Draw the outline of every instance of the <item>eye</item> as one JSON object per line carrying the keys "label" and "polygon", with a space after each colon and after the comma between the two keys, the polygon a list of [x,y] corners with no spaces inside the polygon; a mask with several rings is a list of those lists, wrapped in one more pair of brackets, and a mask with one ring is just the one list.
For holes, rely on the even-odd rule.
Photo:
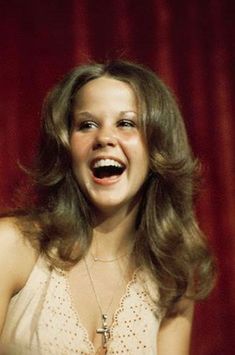
{"label": "eye", "polygon": [[76,129],[80,131],[87,131],[93,129],[97,127],[97,123],[93,121],[88,120],[86,121],[79,122],[76,126]]}
{"label": "eye", "polygon": [[128,119],[123,119],[119,121],[118,124],[119,127],[128,128],[132,128],[136,127],[136,122],[132,120]]}

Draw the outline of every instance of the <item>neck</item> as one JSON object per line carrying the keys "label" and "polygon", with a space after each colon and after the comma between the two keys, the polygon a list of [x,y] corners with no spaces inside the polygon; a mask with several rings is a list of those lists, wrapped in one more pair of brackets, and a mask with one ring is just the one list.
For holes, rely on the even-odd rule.
{"label": "neck", "polygon": [[91,249],[92,254],[103,259],[112,259],[131,252],[133,246],[134,240],[136,236],[135,223],[137,211],[137,206],[128,211],[119,210],[115,212],[115,214],[107,216],[101,215],[97,216],[96,220],[96,224],[93,233],[93,239]]}

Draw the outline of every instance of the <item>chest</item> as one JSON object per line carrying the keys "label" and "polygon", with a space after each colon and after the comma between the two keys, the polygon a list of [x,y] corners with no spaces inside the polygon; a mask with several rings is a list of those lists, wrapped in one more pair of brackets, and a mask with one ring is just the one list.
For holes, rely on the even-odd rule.
{"label": "chest", "polygon": [[114,264],[107,267],[101,264],[92,264],[92,268],[85,263],[78,264],[78,265],[69,272],[67,280],[67,286],[73,306],[74,310],[87,333],[89,338],[96,349],[106,347],[114,327],[117,313],[123,310],[123,304],[125,299],[129,293],[129,289],[135,284],[135,275],[126,273]]}

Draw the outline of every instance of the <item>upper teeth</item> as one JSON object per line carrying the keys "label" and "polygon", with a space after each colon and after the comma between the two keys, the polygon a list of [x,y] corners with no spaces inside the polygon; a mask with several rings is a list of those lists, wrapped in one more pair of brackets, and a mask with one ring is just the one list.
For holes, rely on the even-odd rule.
{"label": "upper teeth", "polygon": [[101,159],[97,161],[96,161],[93,167],[95,168],[107,166],[111,166],[122,167],[122,165],[118,162],[112,159]]}

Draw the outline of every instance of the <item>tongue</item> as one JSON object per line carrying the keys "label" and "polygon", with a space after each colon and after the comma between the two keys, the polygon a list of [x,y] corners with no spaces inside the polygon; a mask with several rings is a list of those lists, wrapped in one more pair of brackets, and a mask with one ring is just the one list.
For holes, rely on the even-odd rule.
{"label": "tongue", "polygon": [[112,166],[106,166],[102,167],[96,168],[94,170],[94,176],[101,179],[113,176],[121,175],[123,171],[123,168]]}

